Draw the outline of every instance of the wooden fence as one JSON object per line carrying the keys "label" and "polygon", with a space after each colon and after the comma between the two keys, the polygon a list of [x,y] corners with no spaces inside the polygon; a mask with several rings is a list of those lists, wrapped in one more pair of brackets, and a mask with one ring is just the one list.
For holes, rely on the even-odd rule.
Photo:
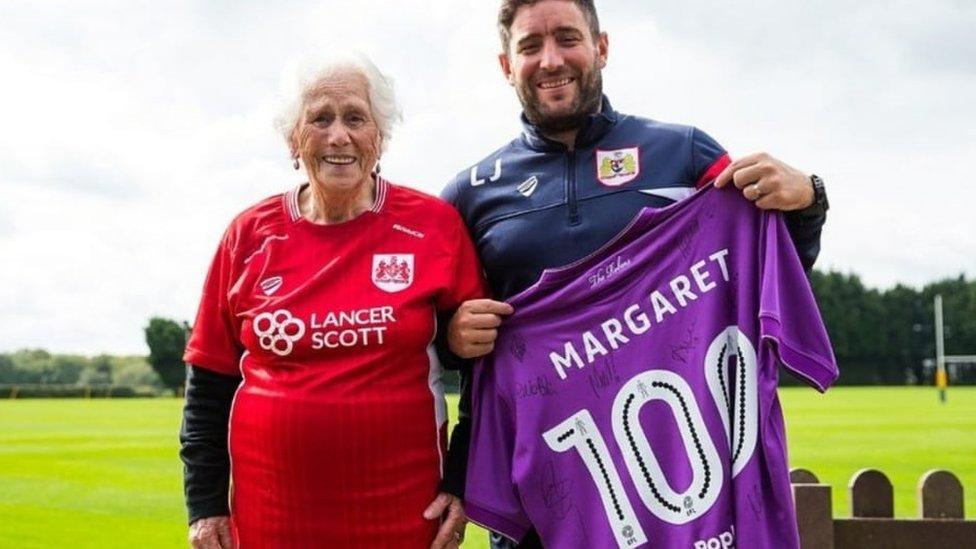
{"label": "wooden fence", "polygon": [[883,472],[872,469],[864,469],[854,474],[849,484],[851,518],[834,518],[832,512],[831,485],[821,484],[812,472],[802,469],[795,469],[790,472],[802,549],[937,549],[976,548],[976,520],[965,520],[963,487],[957,477],[949,471],[933,470],[923,475],[917,484],[919,517],[914,519],[894,519],[893,485]]}

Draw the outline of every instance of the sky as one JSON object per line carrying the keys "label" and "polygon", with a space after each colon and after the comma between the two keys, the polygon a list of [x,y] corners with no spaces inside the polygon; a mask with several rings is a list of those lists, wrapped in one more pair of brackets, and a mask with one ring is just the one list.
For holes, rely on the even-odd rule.
{"label": "sky", "polygon": [[[116,0],[4,0],[0,35],[0,352],[39,346],[57,352],[146,354],[143,329],[152,315],[192,320],[207,267],[223,230],[236,213],[260,199],[301,182],[272,123],[283,103],[283,84],[299,64],[339,49],[363,51],[394,80],[404,116],[381,162],[387,178],[435,194],[453,176],[517,135],[520,107],[497,67],[496,2],[485,0],[176,1]],[[965,1],[754,1],[748,4],[696,1],[598,0],[601,23],[610,36],[609,64],[604,73],[604,88],[617,110],[659,120],[697,126],[716,138],[734,157],[764,151],[826,180],[831,205],[818,267],[857,274],[871,287],[920,286],[937,278],[976,274],[976,188],[968,171],[976,159],[976,3]]]}

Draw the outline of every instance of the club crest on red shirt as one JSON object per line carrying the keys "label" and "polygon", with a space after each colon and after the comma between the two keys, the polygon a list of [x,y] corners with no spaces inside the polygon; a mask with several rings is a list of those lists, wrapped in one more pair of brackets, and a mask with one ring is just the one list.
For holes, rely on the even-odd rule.
{"label": "club crest on red shirt", "polygon": [[390,293],[399,292],[409,287],[414,279],[414,254],[374,254],[372,264],[372,281],[377,288]]}

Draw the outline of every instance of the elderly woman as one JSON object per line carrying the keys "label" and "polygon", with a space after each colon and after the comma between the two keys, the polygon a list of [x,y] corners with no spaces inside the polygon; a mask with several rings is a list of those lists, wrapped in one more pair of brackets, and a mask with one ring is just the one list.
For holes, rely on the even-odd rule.
{"label": "elderly woman", "polygon": [[[378,174],[378,161],[398,112],[389,81],[366,59],[329,65],[306,78],[282,125],[296,169],[303,165],[308,181],[284,193],[262,200],[236,217],[225,232],[207,277],[196,322],[184,359],[190,364],[181,441],[193,547],[406,547],[455,546],[463,534],[464,519],[459,502],[438,491],[445,448],[446,418],[438,360],[431,350],[438,314],[447,315],[468,299],[483,296],[481,271],[466,230],[454,209],[434,198],[387,181]],[[228,476],[232,487],[228,506]]]}

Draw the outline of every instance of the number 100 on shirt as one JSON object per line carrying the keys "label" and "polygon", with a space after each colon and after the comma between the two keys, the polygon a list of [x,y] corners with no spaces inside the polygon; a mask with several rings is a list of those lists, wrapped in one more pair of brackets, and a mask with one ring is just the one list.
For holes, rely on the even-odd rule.
{"label": "number 100 on shirt", "polygon": [[[732,457],[732,478],[738,475],[755,450],[757,428],[756,354],[753,345],[735,326],[729,326],[715,337],[708,348],[703,367],[710,394],[725,426],[726,440],[716,441],[710,438],[701,410],[687,381],[673,371],[653,368],[635,375],[623,384],[610,406],[613,437],[626,465],[627,472],[644,506],[659,519],[677,525],[688,523],[707,511],[716,502],[725,480],[717,445],[724,445]],[[632,502],[628,500],[621,477],[610,454],[611,450],[588,409],[583,408],[541,435],[554,452],[576,451],[584,463],[600,496],[609,523],[619,547],[634,547],[649,541],[635,514]],[[680,433],[685,453],[692,472],[692,481],[683,491],[676,490],[665,474],[659,458],[644,432],[638,417],[643,407],[655,400],[667,405]]]}

